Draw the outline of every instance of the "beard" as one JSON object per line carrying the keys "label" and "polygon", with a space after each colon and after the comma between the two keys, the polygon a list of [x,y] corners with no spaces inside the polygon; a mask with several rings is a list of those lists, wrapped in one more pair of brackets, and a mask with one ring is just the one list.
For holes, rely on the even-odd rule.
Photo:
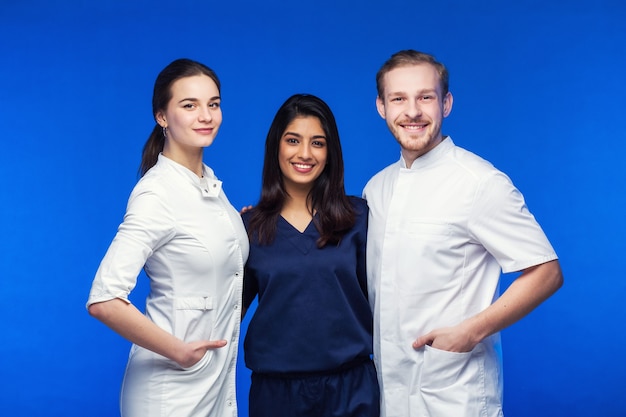
{"label": "beard", "polygon": [[[410,132],[400,126],[403,124],[410,122],[404,121],[399,123],[388,124],[389,129],[403,150],[404,151],[414,154],[418,157],[426,153],[432,149],[442,141],[442,138],[440,125],[436,125],[431,123],[426,126],[424,130],[417,132]],[[417,123],[412,121],[409,123]]]}

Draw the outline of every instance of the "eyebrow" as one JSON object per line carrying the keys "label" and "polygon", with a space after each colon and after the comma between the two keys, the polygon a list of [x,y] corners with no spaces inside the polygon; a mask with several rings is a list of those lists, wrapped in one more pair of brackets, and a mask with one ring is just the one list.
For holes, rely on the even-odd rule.
{"label": "eyebrow", "polygon": [[[299,138],[303,138],[303,136],[298,133],[289,131],[285,131],[287,132],[284,132],[283,137],[290,135],[295,136]],[[315,135],[311,137],[314,139],[326,139],[326,136],[324,135]]]}
{"label": "eyebrow", "polygon": [[[191,98],[186,98],[179,100],[179,103],[181,103],[185,101],[189,101],[196,102],[200,101],[199,99],[189,97]],[[221,100],[221,97],[219,96],[214,96],[209,99],[209,101],[212,101]]]}
{"label": "eyebrow", "polygon": [[[431,93],[432,95],[432,93],[436,94],[437,93],[437,89],[433,89],[429,88],[427,89],[423,89],[418,91],[418,94]],[[386,95],[388,96],[400,95],[404,95],[408,94],[404,91],[398,91],[394,92],[390,92]]]}

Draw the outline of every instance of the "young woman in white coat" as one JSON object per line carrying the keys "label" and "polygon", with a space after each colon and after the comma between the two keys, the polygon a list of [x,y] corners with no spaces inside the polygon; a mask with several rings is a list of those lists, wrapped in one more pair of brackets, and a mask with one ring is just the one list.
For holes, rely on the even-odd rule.
{"label": "young woman in white coat", "polygon": [[[157,124],[144,147],[141,166],[142,177],[131,193],[124,219],[95,276],[87,305],[90,314],[133,343],[121,392],[121,413],[123,417],[169,416],[176,417],[236,416],[235,371],[239,332],[243,270],[248,254],[248,239],[239,214],[229,202],[212,170],[203,163],[203,150],[212,144],[222,121],[219,80],[214,72],[203,64],[187,59],[179,59],[165,67],[156,79],[153,97],[153,114]],[[131,303],[128,297],[142,268],[151,281],[144,314]]]}

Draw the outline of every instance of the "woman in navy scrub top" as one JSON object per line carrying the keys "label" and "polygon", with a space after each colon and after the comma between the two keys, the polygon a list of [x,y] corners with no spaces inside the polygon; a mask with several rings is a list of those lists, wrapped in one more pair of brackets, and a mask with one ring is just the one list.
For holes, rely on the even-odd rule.
{"label": "woman in navy scrub top", "polygon": [[257,205],[243,215],[250,240],[250,252],[244,275],[244,309],[258,296],[258,305],[249,325],[244,343],[245,365],[253,371],[249,401],[249,417],[285,417],[318,416],[368,417],[379,416],[379,388],[372,360],[372,316],[367,297],[365,266],[365,252],[368,209],[363,199],[345,195],[341,145],[335,119],[328,105],[316,96],[297,94],[288,99],[277,112],[266,138],[261,197]]}

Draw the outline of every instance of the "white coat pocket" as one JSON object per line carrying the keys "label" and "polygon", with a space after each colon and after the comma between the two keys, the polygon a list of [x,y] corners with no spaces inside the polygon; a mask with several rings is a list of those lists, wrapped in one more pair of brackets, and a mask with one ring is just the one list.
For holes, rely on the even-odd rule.
{"label": "white coat pocket", "polygon": [[210,361],[210,359],[213,353],[213,349],[208,349],[205,353],[201,359],[195,364],[189,367],[182,367],[182,370],[187,373],[192,373],[201,369],[205,367]]}
{"label": "white coat pocket", "polygon": [[212,330],[213,330],[215,318],[213,297],[209,296],[196,296],[194,297],[176,297],[174,300],[174,309],[173,334],[177,337],[185,341],[211,340]]}
{"label": "white coat pocket", "polygon": [[483,346],[479,344],[473,351],[461,353],[444,351],[425,345],[424,360],[420,381],[420,391],[429,416],[453,416],[458,417],[482,415],[485,411],[485,380],[484,351]]}

